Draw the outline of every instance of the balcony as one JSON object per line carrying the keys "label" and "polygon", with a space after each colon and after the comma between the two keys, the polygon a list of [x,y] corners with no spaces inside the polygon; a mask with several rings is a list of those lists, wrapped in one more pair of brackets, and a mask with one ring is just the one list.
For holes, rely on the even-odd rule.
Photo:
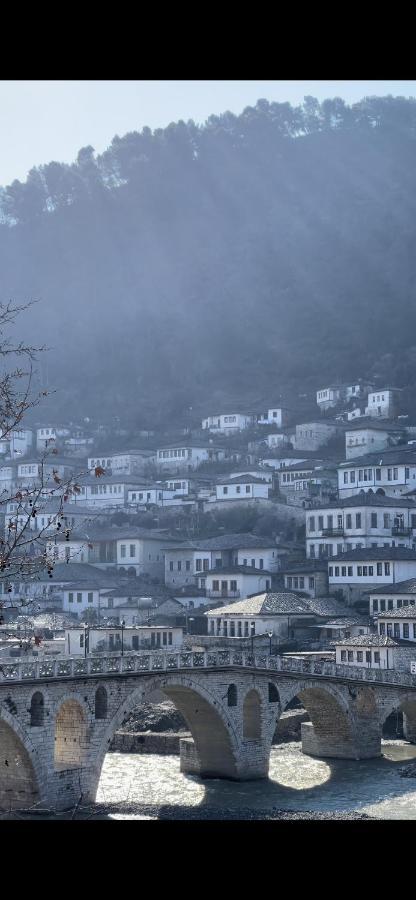
{"label": "balcony", "polygon": [[206,597],[212,599],[240,599],[240,591],[236,591],[226,590],[224,591],[220,590],[216,591],[212,590],[206,590]]}
{"label": "balcony", "polygon": [[343,527],[339,528],[331,528],[325,529],[321,531],[321,536],[324,537],[345,537],[345,532]]}
{"label": "balcony", "polygon": [[412,531],[413,531],[411,527],[407,527],[397,526],[396,527],[392,527],[391,532],[392,536],[403,537],[407,537],[411,535],[412,535]]}

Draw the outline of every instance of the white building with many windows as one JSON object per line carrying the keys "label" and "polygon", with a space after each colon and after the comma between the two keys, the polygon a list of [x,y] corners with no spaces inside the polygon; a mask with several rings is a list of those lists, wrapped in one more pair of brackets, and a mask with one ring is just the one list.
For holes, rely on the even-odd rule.
{"label": "white building with many windows", "polygon": [[371,594],[377,596],[377,589],[389,585],[412,578],[416,576],[416,551],[411,549],[395,547],[396,548],[364,548],[346,552],[339,557],[328,560],[328,578],[330,591],[341,590],[346,602],[350,603],[363,598],[364,594],[368,595],[371,588]]}
{"label": "white building with many windows", "polygon": [[278,428],[281,428],[288,424],[289,418],[289,410],[284,407],[276,407],[274,408],[269,408],[266,413],[260,415],[258,422],[259,425],[274,425]]}
{"label": "white building with many windows", "polygon": [[345,432],[345,454],[347,460],[355,460],[357,457],[364,456],[370,453],[384,451],[397,445],[404,440],[406,433],[405,427],[399,424],[381,423],[375,422],[372,424],[368,421],[361,421],[355,425],[348,425]]}
{"label": "white building with many windows", "polygon": [[375,615],[378,634],[381,636],[386,636],[398,640],[409,641],[416,644],[416,608],[414,607],[402,607],[398,609],[381,612]]}
{"label": "white building with many windows", "polygon": [[256,420],[256,416],[252,414],[234,413],[227,413],[208,417],[202,420],[202,429],[216,433],[229,434],[246,429],[254,424]]}
{"label": "white building with many windows", "polygon": [[224,478],[218,481],[216,486],[215,501],[240,500],[249,500],[259,498],[267,499],[269,496],[270,486],[263,478],[247,475],[241,475],[233,478]]}
{"label": "white building with many windows", "polygon": [[242,600],[254,594],[270,590],[272,581],[271,573],[248,565],[237,565],[235,566],[224,566],[221,570],[215,569],[204,572],[202,576],[197,577],[198,587],[203,587],[206,592],[206,598],[211,601],[218,600]]}
{"label": "white building with many windows", "polygon": [[370,614],[374,617],[376,614],[416,606],[416,577],[387,586],[371,589],[367,593],[369,597],[369,608]]}
{"label": "white building with many windows", "polygon": [[225,459],[226,454],[224,449],[209,445],[183,443],[156,449],[156,465],[163,470],[167,470],[171,473],[184,473],[197,469],[203,462],[217,462]]}
{"label": "white building with many windows", "polygon": [[[165,585],[176,588],[187,585],[196,585],[196,577],[204,579],[207,573],[215,569],[221,577],[221,570],[226,567],[235,566],[249,567],[266,572],[274,572],[278,571],[280,564],[278,547],[270,539],[250,534],[238,534],[222,535],[218,537],[184,542],[175,547],[164,545],[165,561]],[[201,588],[206,588],[206,584],[201,584]]]}
{"label": "white building with many windows", "polygon": [[308,558],[331,557],[362,548],[412,547],[416,541],[416,505],[413,501],[402,498],[392,498],[376,494],[362,493],[333,502],[321,507],[308,511],[306,517],[306,553]]}
{"label": "white building with many windows", "polygon": [[369,416],[387,418],[392,418],[397,415],[401,389],[393,388],[385,388],[372,392],[368,394],[367,406],[364,413]]}
{"label": "white building with many windows", "polygon": [[416,452],[414,448],[405,445],[396,448],[366,455],[357,459],[353,459],[340,463],[338,467],[338,491],[341,499],[354,495],[359,491],[383,493],[391,497],[405,495],[411,490],[416,488]]}

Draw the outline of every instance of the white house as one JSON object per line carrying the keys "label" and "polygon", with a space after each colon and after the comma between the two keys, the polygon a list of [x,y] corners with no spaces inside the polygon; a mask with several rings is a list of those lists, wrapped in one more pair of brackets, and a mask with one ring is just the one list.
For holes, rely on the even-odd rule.
{"label": "white house", "polygon": [[379,613],[383,613],[387,611],[401,610],[403,608],[414,607],[416,603],[416,577],[407,580],[382,587],[370,589],[367,593],[369,597],[369,608],[370,614],[374,616]]}
{"label": "white house", "polygon": [[[271,539],[243,533],[239,534],[222,535],[217,537],[192,541],[185,541],[175,547],[164,545],[165,561],[165,584],[176,589],[183,586],[196,584],[196,576],[204,578],[206,573],[214,569],[221,574],[221,570],[226,567],[235,566],[252,567],[261,571],[270,572],[278,571],[280,564],[278,547]],[[206,588],[205,583],[200,586]]]}
{"label": "white house", "polygon": [[353,459],[371,453],[382,451],[397,445],[405,436],[405,428],[399,424],[383,424],[376,422],[372,424],[367,421],[355,425],[346,427],[345,436],[345,451],[347,460]]}
{"label": "white house", "polygon": [[281,428],[288,424],[289,416],[289,410],[284,407],[276,407],[274,408],[269,408],[267,413],[261,414],[258,420],[258,425],[274,425],[278,428]]}
{"label": "white house", "polygon": [[26,429],[15,429],[10,434],[10,455],[12,459],[25,456],[28,453],[32,446],[33,440],[33,434],[32,430]]}
{"label": "white house", "polygon": [[140,489],[143,485],[143,480],[139,476],[119,475],[108,475],[106,474],[99,477],[93,476],[82,477],[79,481],[81,490],[76,499],[76,503],[84,503],[91,507],[103,508],[110,507],[126,506],[127,504],[129,490]]}
{"label": "white house", "polygon": [[85,656],[91,654],[110,653],[133,652],[149,649],[154,650],[158,649],[172,652],[181,648],[183,643],[183,628],[176,626],[137,626],[107,626],[72,627],[65,629],[65,652],[72,656]]}
{"label": "white house", "polygon": [[370,587],[375,594],[378,588],[393,584],[416,576],[416,551],[405,548],[373,548],[369,547],[346,552],[340,556],[328,561],[328,576],[330,591],[337,589],[342,591],[345,600],[350,603],[362,597],[365,591],[367,595]]}
{"label": "white house", "polygon": [[291,444],[292,438],[294,436],[286,432],[274,432],[267,435],[267,443],[270,449],[279,448]]}
{"label": "white house", "polygon": [[203,462],[217,462],[225,459],[226,454],[224,449],[209,445],[199,445],[187,443],[172,445],[157,449],[156,454],[156,463],[158,467],[173,473],[184,473],[197,469]]}
{"label": "white house", "polygon": [[232,478],[221,478],[216,485],[215,501],[234,500],[249,500],[259,498],[268,499],[270,487],[268,483],[261,478],[248,475],[242,475]]}
{"label": "white house", "polygon": [[398,406],[401,389],[393,388],[386,388],[375,391],[368,394],[367,406],[364,413],[369,416],[388,418],[394,418],[398,412]]}
{"label": "white house", "polygon": [[395,640],[400,640],[409,641],[416,644],[416,609],[414,605],[413,607],[402,607],[399,609],[381,612],[375,616],[378,631],[379,635],[391,637]]}
{"label": "white house", "polygon": [[238,565],[234,566],[225,566],[220,569],[214,569],[206,571],[197,578],[198,587],[205,588],[206,596],[210,601],[217,600],[230,600],[243,599],[253,594],[262,593],[271,589],[271,573],[248,565]]}
{"label": "white house", "polygon": [[323,410],[333,407],[345,396],[345,390],[343,386],[339,385],[333,385],[319,390],[318,389],[316,396],[316,401],[319,408]]}
{"label": "white house", "polygon": [[207,429],[212,432],[226,434],[230,434],[235,432],[244,430],[254,424],[256,417],[252,414],[233,413],[235,414],[222,414],[208,417],[202,420],[202,430]]}
{"label": "white house", "polygon": [[124,475],[142,474],[148,465],[155,460],[155,452],[152,450],[130,450],[126,451],[119,451],[108,453],[98,453],[88,458],[88,468],[91,470],[98,466],[107,470],[109,469],[113,475],[126,474]]}
{"label": "white house", "polygon": [[338,467],[338,489],[340,498],[349,497],[360,491],[383,493],[391,497],[405,495],[416,487],[416,453],[413,447],[404,446],[369,454],[359,458],[340,463]]}
{"label": "white house", "polygon": [[208,620],[208,634],[226,638],[239,637],[254,637],[260,635],[266,635],[270,632],[280,640],[284,640],[292,637],[292,627],[294,622],[309,625],[313,623],[315,616],[304,599],[292,593],[283,592],[268,592],[222,607],[211,610],[205,613]]}
{"label": "white house", "polygon": [[62,438],[70,437],[71,433],[70,428],[64,426],[44,425],[36,429],[36,447],[38,451],[42,451],[53,446],[56,441]]}
{"label": "white house", "polygon": [[99,586],[95,583],[83,582],[67,583],[63,588],[63,612],[73,613],[80,617],[89,609],[95,609],[98,615],[100,608],[100,591]]}
{"label": "white house", "polygon": [[315,558],[325,556],[336,556],[352,550],[367,547],[412,547],[416,539],[416,506],[412,501],[401,498],[392,498],[376,494],[362,493],[323,505],[307,512],[306,519],[306,553],[308,558]]}
{"label": "white house", "polygon": [[125,571],[139,575],[146,574],[162,578],[165,570],[165,555],[163,547],[177,546],[179,542],[175,538],[155,532],[141,530],[142,534],[135,534],[133,530],[131,536],[124,537],[117,539],[117,566],[119,571]]}
{"label": "white house", "polygon": [[398,645],[396,641],[389,637],[376,634],[367,634],[353,637],[349,637],[335,643],[336,657],[336,663],[339,665],[350,665],[356,667],[382,669],[395,668],[394,661],[393,651]]}

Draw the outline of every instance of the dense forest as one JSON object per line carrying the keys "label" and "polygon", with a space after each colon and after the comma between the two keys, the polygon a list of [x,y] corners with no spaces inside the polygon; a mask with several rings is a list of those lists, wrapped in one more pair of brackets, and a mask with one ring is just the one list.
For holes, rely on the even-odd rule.
{"label": "dense forest", "polygon": [[215,413],[228,401],[246,408],[318,388],[329,380],[379,374],[382,379],[406,386],[416,381],[416,100],[400,98],[367,98],[350,107],[338,98],[321,103],[310,97],[299,107],[262,100],[239,115],[211,116],[204,125],[181,121],[152,132],[147,128],[115,138],[102,156],[85,146],[72,166],[54,162],[30,170],[26,183],[16,182],[0,190],[0,300],[39,301],[18,321],[24,337],[50,348],[38,368],[42,385],[58,389],[54,401],[63,418],[85,415],[107,418],[115,415],[140,425],[184,415],[190,409]]}

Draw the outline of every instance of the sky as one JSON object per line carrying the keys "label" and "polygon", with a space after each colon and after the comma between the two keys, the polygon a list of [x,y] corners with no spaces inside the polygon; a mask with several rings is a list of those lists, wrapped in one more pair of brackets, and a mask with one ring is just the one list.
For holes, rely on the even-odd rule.
{"label": "sky", "polygon": [[80,148],[91,144],[99,154],[106,149],[114,136],[147,126],[151,128],[165,127],[172,121],[192,119],[201,124],[211,115],[229,110],[237,114],[262,97],[270,101],[300,103],[307,94],[322,99],[338,96],[350,103],[369,95],[416,96],[416,81],[324,81],[244,81],[223,80],[201,81],[116,81],[2,80],[0,84],[0,185],[8,185],[15,179],[24,180],[32,167],[53,161],[72,163]]}

